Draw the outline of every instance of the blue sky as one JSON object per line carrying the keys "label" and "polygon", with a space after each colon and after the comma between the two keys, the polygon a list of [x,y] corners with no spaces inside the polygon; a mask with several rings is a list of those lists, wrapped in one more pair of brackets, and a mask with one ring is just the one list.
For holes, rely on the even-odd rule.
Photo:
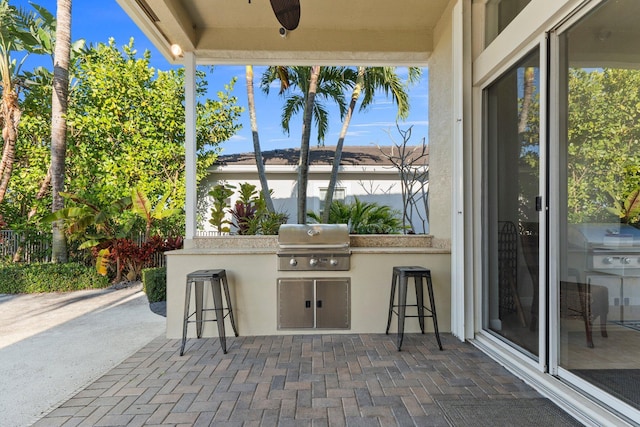
{"label": "blue sky", "polygon": [[[72,40],[84,39],[89,43],[106,43],[110,37],[114,38],[118,47],[127,44],[130,38],[134,37],[136,50],[141,54],[146,50],[151,51],[151,65],[160,70],[168,70],[171,66],[137,27],[115,0],[75,0],[72,5]],[[301,135],[300,124],[302,117],[298,116],[292,120],[290,136],[284,134],[280,125],[280,115],[284,101],[278,94],[277,90],[272,90],[268,96],[262,93],[258,86],[263,67],[255,67],[254,77],[257,118],[261,147],[263,151],[281,148],[299,147]],[[401,142],[395,127],[396,119],[396,110],[391,101],[381,93],[367,111],[354,113],[345,141],[345,145],[388,145],[392,143],[391,136],[397,142]],[[410,117],[400,124],[403,129],[413,125],[411,144],[418,144],[423,137],[428,138],[428,76],[425,68],[421,84],[410,90],[411,112]],[[238,79],[233,93],[238,99],[238,104],[246,108],[245,66],[216,66],[209,76],[209,85],[213,98],[234,76]],[[248,114],[245,110],[241,120],[243,128],[237,135],[222,145],[223,154],[229,154],[254,151]],[[342,124],[335,108],[324,144],[330,146],[336,144]],[[36,0],[35,3],[46,8],[55,15],[56,0]],[[10,0],[10,4],[32,10],[28,0]],[[398,73],[402,76],[406,76],[406,68],[399,68]],[[316,145],[315,130],[312,130],[312,144]]]}

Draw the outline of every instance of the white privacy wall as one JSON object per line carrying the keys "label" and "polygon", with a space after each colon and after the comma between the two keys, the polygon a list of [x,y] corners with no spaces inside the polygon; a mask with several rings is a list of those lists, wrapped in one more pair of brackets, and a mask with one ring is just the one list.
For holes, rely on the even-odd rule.
{"label": "white privacy wall", "polygon": [[[389,206],[402,212],[401,186],[398,172],[394,169],[389,167],[371,166],[347,166],[341,174],[341,179],[336,186],[345,189],[346,201],[350,203],[356,196],[359,200]],[[226,166],[213,171],[200,185],[198,209],[199,222],[198,227],[199,232],[211,232],[216,230],[209,222],[212,200],[207,194],[210,189],[222,182],[239,187],[240,183],[248,182],[260,190],[260,184],[255,167],[251,168],[244,166]],[[297,201],[297,175],[294,166],[274,166],[268,169],[267,177],[272,194],[275,210],[289,214],[289,223],[296,223]],[[330,166],[314,167],[309,173],[307,211],[319,212],[320,206],[320,191],[328,186]],[[415,233],[422,234],[429,231],[428,223],[423,226],[421,222],[414,221]],[[232,206],[238,198],[237,192],[231,199]],[[424,209],[420,213],[425,217]]]}

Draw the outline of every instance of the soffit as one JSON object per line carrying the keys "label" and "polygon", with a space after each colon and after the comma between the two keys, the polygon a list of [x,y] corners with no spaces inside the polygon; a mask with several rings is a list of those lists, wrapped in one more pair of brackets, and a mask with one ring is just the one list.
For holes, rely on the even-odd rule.
{"label": "soffit", "polygon": [[176,42],[186,51],[194,52],[199,64],[282,64],[291,65],[300,64],[383,65],[426,64],[433,48],[434,29],[444,12],[450,0],[301,0],[301,16],[298,28],[283,37],[279,33],[280,26],[268,0],[215,0],[117,0],[126,12],[165,56],[172,62],[181,62],[171,57],[170,46]]}

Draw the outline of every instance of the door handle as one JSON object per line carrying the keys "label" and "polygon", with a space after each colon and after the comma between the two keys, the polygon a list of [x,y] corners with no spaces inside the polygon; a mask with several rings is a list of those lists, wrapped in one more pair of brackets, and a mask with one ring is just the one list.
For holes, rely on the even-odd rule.
{"label": "door handle", "polygon": [[318,309],[319,308],[322,308],[322,300],[318,300],[316,305]]}

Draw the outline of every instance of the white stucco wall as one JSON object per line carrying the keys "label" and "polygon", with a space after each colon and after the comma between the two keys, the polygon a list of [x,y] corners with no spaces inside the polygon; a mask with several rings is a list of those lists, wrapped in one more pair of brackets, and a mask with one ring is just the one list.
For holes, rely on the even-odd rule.
{"label": "white stucco wall", "polygon": [[[235,318],[241,336],[329,333],[384,333],[387,321],[390,287],[393,265],[428,265],[432,275],[439,332],[444,333],[450,332],[450,254],[445,251],[428,248],[352,248],[351,265],[350,271],[277,271],[275,250],[257,249],[211,249],[174,250],[167,253],[167,338],[180,338],[182,334],[186,275],[194,270],[225,268],[228,279]],[[278,303],[277,278],[350,278],[350,328],[334,330],[306,329],[278,329]],[[406,319],[404,332],[415,333],[420,331],[418,319]],[[216,324],[206,323],[203,330],[203,337],[217,337]],[[412,280],[410,283],[407,304],[415,304]],[[211,295],[206,290],[205,308],[211,308]],[[433,323],[427,318],[425,325],[427,332],[433,332]],[[227,317],[226,328],[227,337],[234,335]],[[397,332],[397,323],[394,315],[390,333]],[[188,333],[190,337],[194,336],[195,326],[190,326]],[[226,343],[232,345],[232,339]]]}
{"label": "white stucco wall", "polygon": [[437,239],[450,243],[451,238],[452,198],[452,155],[453,119],[452,105],[453,101],[452,84],[452,34],[451,15],[447,11],[436,28],[435,47],[429,62],[429,138],[430,160],[430,233]]}

